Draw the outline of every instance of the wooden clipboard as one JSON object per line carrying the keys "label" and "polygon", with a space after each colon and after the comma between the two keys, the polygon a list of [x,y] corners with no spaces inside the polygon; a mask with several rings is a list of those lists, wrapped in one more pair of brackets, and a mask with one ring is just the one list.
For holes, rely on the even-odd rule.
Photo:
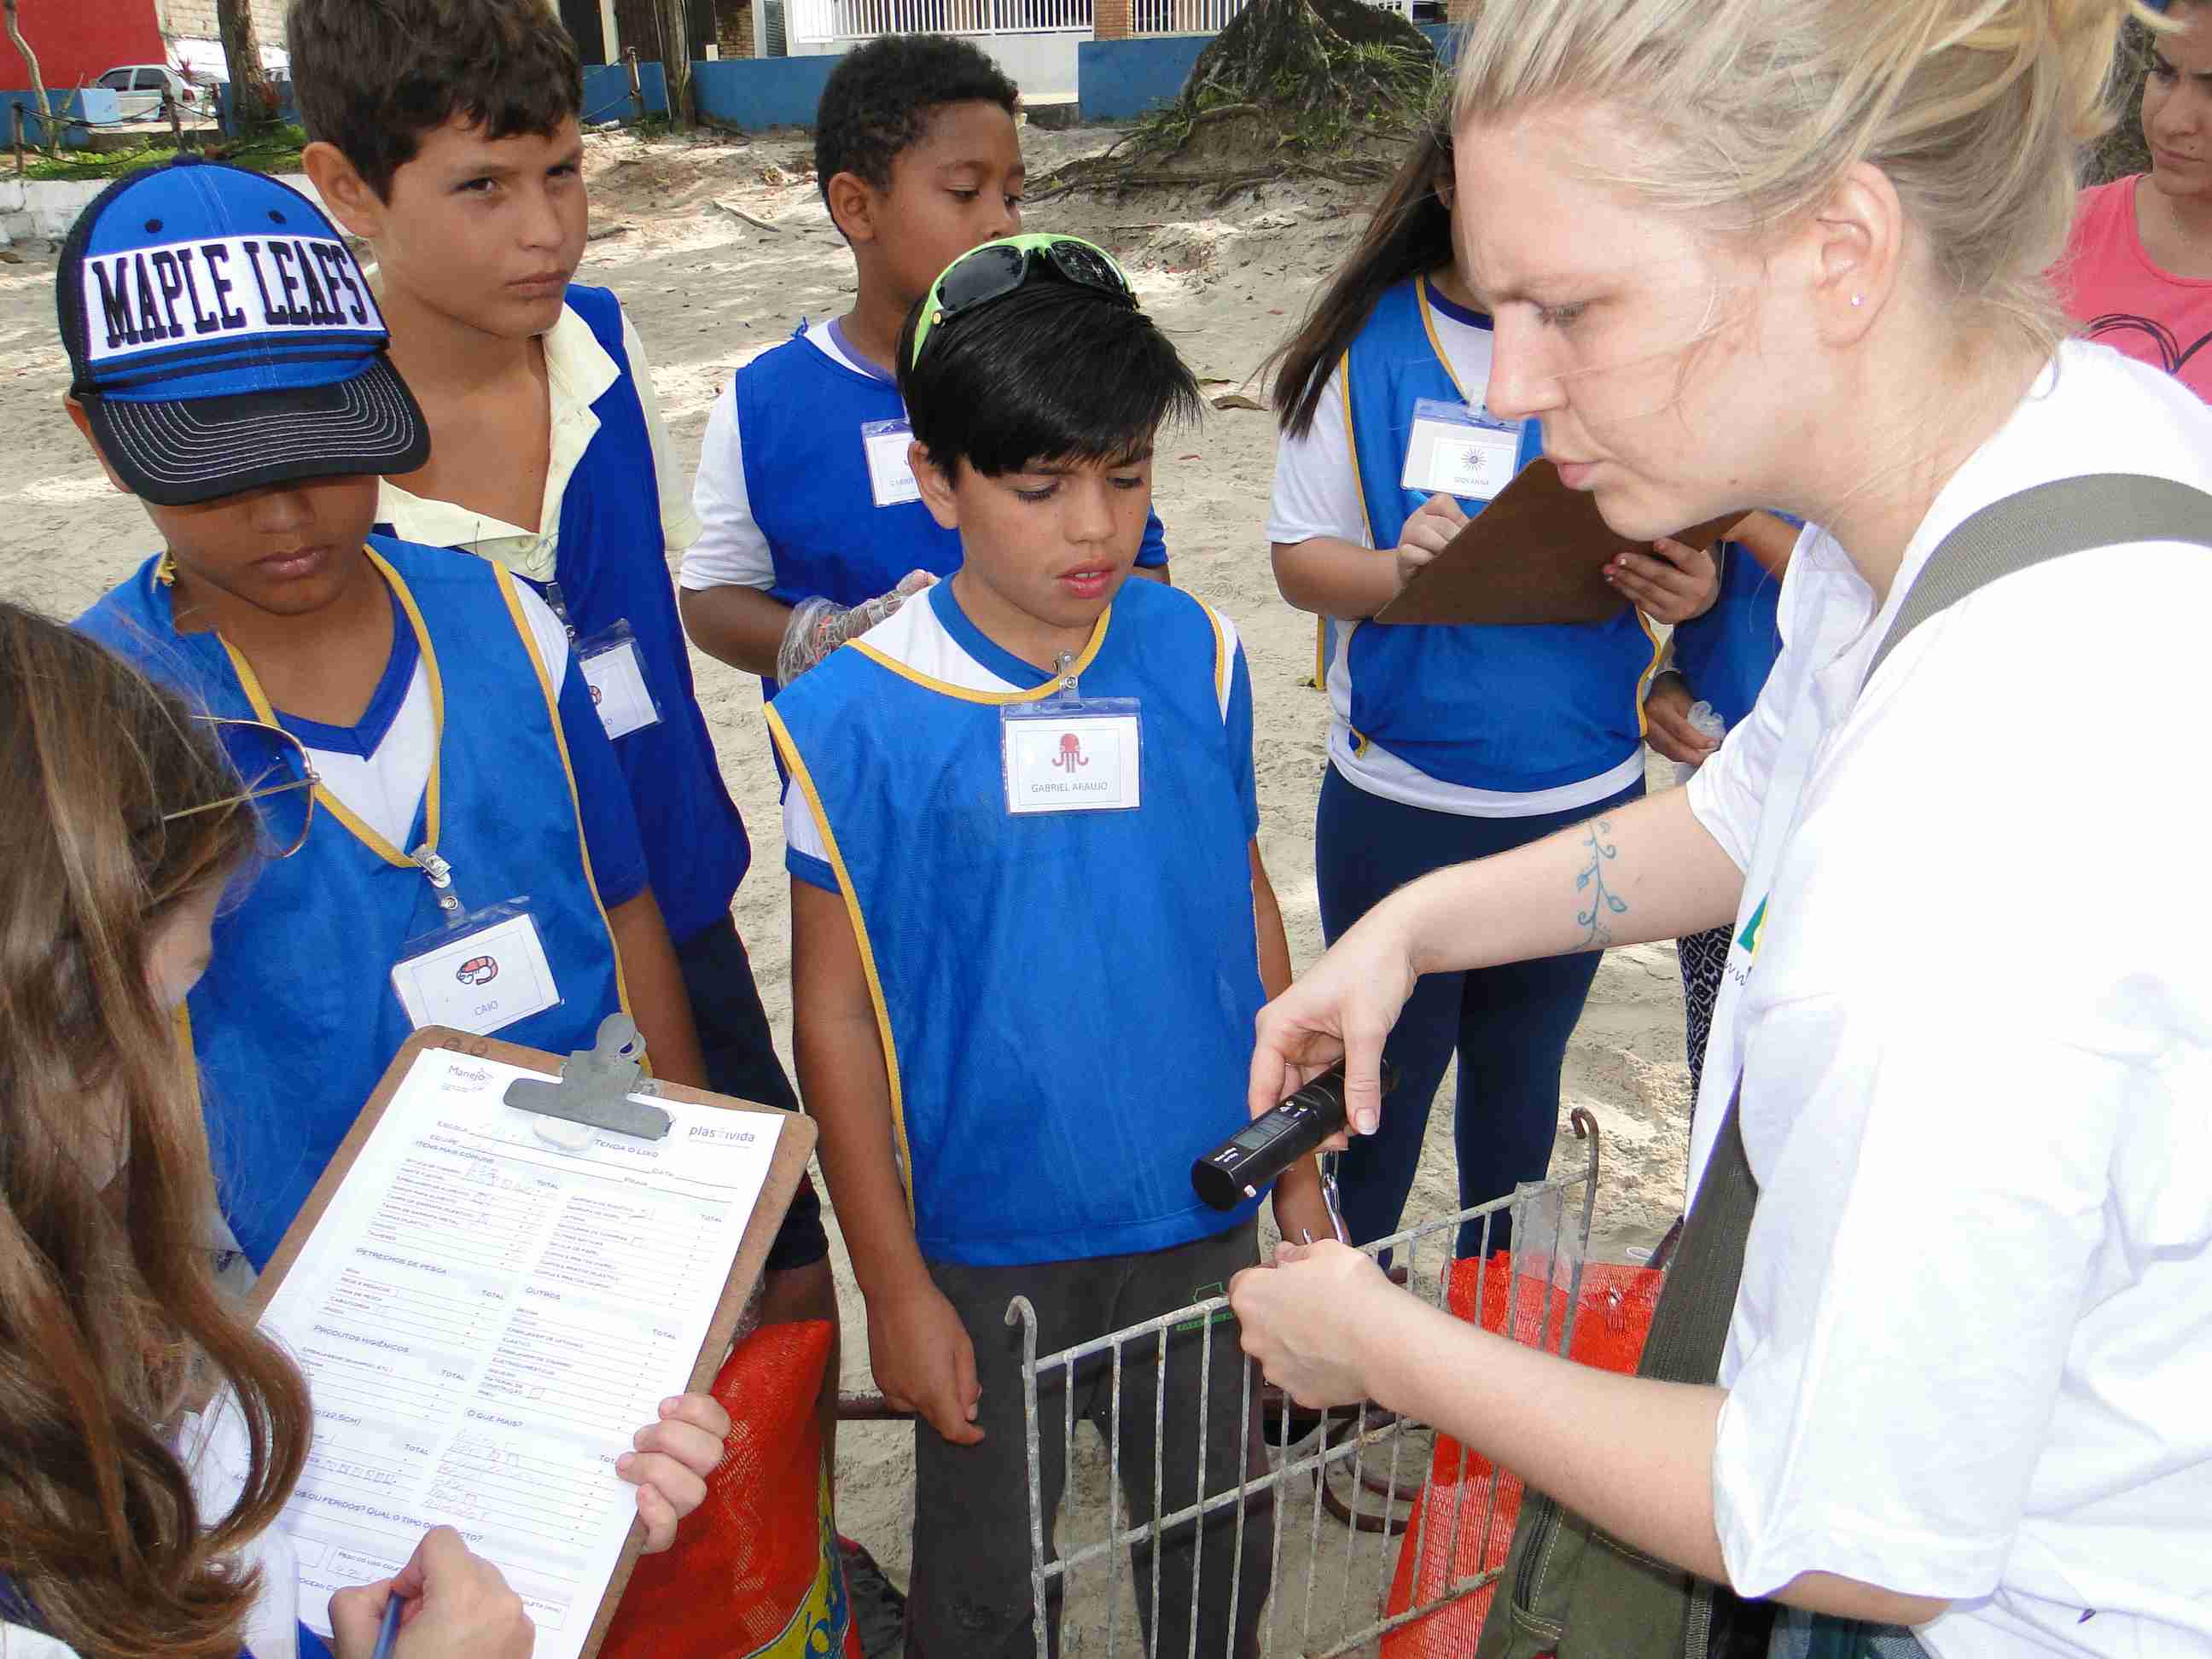
{"label": "wooden clipboard", "polygon": [[[1629,602],[1602,574],[1604,566],[1623,549],[1638,545],[1606,525],[1590,494],[1565,486],[1553,463],[1541,458],[1530,464],[1373,618],[1382,623],[1518,625],[1602,623],[1629,609]],[[1744,514],[1740,511],[1676,533],[1672,538],[1705,551]]]}
{"label": "wooden clipboard", "polygon": [[[684,1391],[704,1391],[715,1377],[817,1143],[817,1126],[804,1115],[656,1079],[653,1096],[734,1111],[773,1115],[780,1123],[776,1149]],[[446,1050],[558,1078],[566,1057],[442,1027],[425,1027],[409,1037],[392,1062],[256,1283],[250,1303],[258,1319],[299,1256],[418,1055],[428,1050]],[[635,1522],[581,1649],[583,1659],[592,1659],[604,1641],[644,1541],[641,1523]]]}

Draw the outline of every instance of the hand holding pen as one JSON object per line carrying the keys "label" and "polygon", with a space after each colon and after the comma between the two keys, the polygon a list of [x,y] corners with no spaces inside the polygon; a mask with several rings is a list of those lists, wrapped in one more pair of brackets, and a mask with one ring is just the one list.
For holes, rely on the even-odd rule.
{"label": "hand holding pen", "polygon": [[471,1553],[454,1529],[441,1527],[427,1533],[406,1565],[392,1578],[337,1592],[329,1604],[335,1651],[341,1659],[526,1659],[534,1645],[534,1625],[495,1565]]}

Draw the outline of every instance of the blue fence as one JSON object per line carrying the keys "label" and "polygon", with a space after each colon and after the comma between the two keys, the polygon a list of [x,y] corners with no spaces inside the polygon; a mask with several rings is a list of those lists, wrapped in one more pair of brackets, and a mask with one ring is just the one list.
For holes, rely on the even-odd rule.
{"label": "blue fence", "polygon": [[811,126],[825,81],[842,58],[832,53],[777,58],[724,60],[693,64],[694,100],[699,115],[748,131],[782,126]]}
{"label": "blue fence", "polygon": [[[1177,98],[1199,55],[1216,37],[1211,34],[1182,34],[1082,41],[1078,47],[1079,106],[1085,121],[1124,121],[1136,118],[1156,106]],[[1449,64],[1454,55],[1449,24],[1427,23],[1416,25],[1436,47],[1441,61]]]}
{"label": "blue fence", "polygon": [[[606,121],[630,122],[637,118],[636,101],[632,97],[627,64],[586,65],[583,70],[582,123],[586,125]],[[640,86],[646,113],[665,115],[668,110],[665,71],[662,63],[642,61],[638,64]],[[701,68],[711,65],[693,65],[695,77]]]}
{"label": "blue fence", "polygon": [[[111,123],[121,119],[118,96],[113,90],[103,88],[88,88],[69,91],[49,90],[48,103],[55,118],[58,144],[64,148],[79,148],[85,143],[84,125]],[[48,143],[34,94],[27,89],[0,91],[0,106],[13,105],[23,110],[25,143],[42,146]],[[0,146],[12,141],[12,116],[0,115]]]}
{"label": "blue fence", "polygon": [[[296,124],[299,118],[294,99],[294,85],[287,79],[271,79],[267,82],[275,99],[274,117],[280,123]],[[239,131],[234,110],[233,88],[229,82],[217,83],[216,96],[217,120],[225,134],[235,137]]]}

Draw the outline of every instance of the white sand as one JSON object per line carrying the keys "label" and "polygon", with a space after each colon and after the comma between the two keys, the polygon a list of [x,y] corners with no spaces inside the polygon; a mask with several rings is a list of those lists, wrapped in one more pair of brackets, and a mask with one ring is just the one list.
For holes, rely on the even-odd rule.
{"label": "white sand", "polygon": [[[799,315],[835,316],[849,303],[854,269],[814,191],[809,138],[799,136],[690,148],[602,136],[590,140],[595,234],[580,276],[621,293],[648,349],[680,465],[694,463],[708,404],[733,368],[787,336]],[[1163,443],[1155,494],[1177,580],[1235,618],[1247,646],[1255,690],[1262,846],[1301,967],[1322,950],[1312,867],[1312,819],[1323,759],[1326,703],[1304,681],[1313,668],[1313,623],[1276,594],[1261,532],[1273,467],[1273,421],[1264,412],[1211,414],[1203,429]],[[1218,211],[1197,191],[1188,200],[1065,198],[1031,209],[1028,228],[1078,230],[1127,258],[1145,299],[1201,377],[1243,384],[1358,233],[1366,196],[1330,185],[1248,191]],[[24,264],[0,265],[0,410],[15,433],[0,489],[0,594],[72,617],[153,550],[149,526],[137,504],[112,491],[59,406],[68,373],[54,327],[52,253],[19,244]],[[1595,1249],[1601,1257],[1652,1242],[1679,1206],[1687,1134],[1687,1084],[1674,950],[1662,945],[1614,951],[1605,962],[1569,1054],[1562,1108],[1589,1109],[1605,1137]],[[699,692],[755,847],[754,872],[739,893],[736,912],[781,1041],[788,1037],[788,944],[777,790],[755,680],[695,653]],[[902,1425],[847,1425],[840,1439],[840,1521],[905,1583],[911,1434]],[[1408,1223],[1455,1207],[1449,1110],[1436,1114]],[[846,1388],[870,1389],[864,1310],[838,1243]],[[1103,147],[1115,134],[1096,130],[1026,135],[1032,173]],[[788,228],[765,233],[714,204],[719,201]],[[1365,1569],[1349,1598],[1372,1606]],[[1559,1168],[1579,1159],[1563,1130]]]}

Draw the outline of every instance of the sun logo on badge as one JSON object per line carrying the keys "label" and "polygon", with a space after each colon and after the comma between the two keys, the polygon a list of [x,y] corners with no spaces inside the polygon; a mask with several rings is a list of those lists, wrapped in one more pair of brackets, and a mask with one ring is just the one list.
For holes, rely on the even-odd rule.
{"label": "sun logo on badge", "polygon": [[485,954],[471,958],[460,964],[456,970],[456,978],[461,982],[472,986],[479,986],[488,983],[498,976],[499,969],[496,959]]}
{"label": "sun logo on badge", "polygon": [[1060,736],[1058,754],[1053,757],[1051,763],[1056,768],[1065,769],[1071,774],[1079,768],[1087,767],[1091,761],[1082,753],[1080,738],[1075,732],[1066,732]]}

